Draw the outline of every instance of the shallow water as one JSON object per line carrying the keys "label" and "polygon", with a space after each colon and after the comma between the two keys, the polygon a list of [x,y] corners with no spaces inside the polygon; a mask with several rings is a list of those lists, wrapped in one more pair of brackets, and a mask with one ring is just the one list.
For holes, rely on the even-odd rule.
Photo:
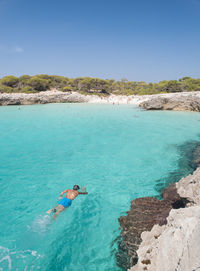
{"label": "shallow water", "polygon": [[[116,243],[112,241],[120,234],[117,218],[128,210],[132,199],[143,196],[157,196],[156,180],[161,179],[165,180],[169,173],[178,169],[181,156],[178,146],[192,140],[199,140],[200,128],[200,114],[196,113],[157,111],[143,111],[136,107],[127,105],[57,104],[44,105],[0,107],[0,182],[1,186],[0,195],[0,270],[22,270],[63,271],[120,270],[115,261]],[[64,212],[53,222],[50,216],[45,213],[48,209],[56,205],[59,194],[62,190],[70,188],[76,183],[87,187],[89,194],[80,196],[74,201],[71,207]]]}

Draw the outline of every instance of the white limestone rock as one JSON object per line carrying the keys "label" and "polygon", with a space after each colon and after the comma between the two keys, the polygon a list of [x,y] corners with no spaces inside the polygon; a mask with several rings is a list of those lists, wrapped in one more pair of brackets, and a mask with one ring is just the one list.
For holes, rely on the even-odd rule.
{"label": "white limestone rock", "polygon": [[4,93],[0,94],[0,105],[22,105],[37,104],[56,103],[77,102],[88,102],[88,97],[76,92],[64,93],[66,92],[57,91],[53,90],[55,91],[47,91],[43,92],[26,94],[27,93],[10,93],[12,94]]}
{"label": "white limestone rock", "polygon": [[184,198],[186,198],[194,204],[196,204],[200,205],[200,168],[198,168],[193,174],[181,179],[177,184],[176,182],[177,191],[180,196]]}
{"label": "white limestone rock", "polygon": [[178,209],[179,210],[172,209],[167,220],[168,221],[167,225],[161,226],[155,225],[150,232],[146,232],[141,235],[143,240],[138,251],[139,260],[136,266],[134,266],[129,270],[134,271],[141,271],[145,270],[150,271],[191,271],[200,269],[200,206],[196,205],[188,208]]}
{"label": "white limestone rock", "polygon": [[156,96],[149,97],[149,99],[141,103],[140,104],[140,108],[141,107],[147,110],[165,110],[186,111],[193,111],[200,112],[200,96],[199,92],[191,92],[187,93],[176,93],[163,95],[159,94]]}
{"label": "white limestone rock", "polygon": [[178,209],[173,209],[171,210],[167,219],[167,224],[163,226],[155,225],[150,232],[143,232],[141,236],[142,238],[142,242],[137,252],[139,260],[137,264],[130,269],[132,271],[141,271],[145,270],[150,271],[195,271],[200,270],[200,197],[200,167],[194,173],[180,180],[176,185],[178,194],[182,197],[192,202],[186,208]]}

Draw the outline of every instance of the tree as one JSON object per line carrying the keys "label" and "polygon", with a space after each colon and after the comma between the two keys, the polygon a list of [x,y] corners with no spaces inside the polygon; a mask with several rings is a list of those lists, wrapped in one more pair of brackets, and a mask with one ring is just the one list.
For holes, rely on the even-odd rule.
{"label": "tree", "polygon": [[2,78],[0,82],[1,82],[1,84],[6,86],[13,87],[17,86],[17,84],[19,81],[20,80],[16,77],[11,75],[12,76],[6,76]]}
{"label": "tree", "polygon": [[27,84],[33,88],[35,90],[40,91],[44,91],[48,89],[49,89],[50,82],[48,81],[50,80],[38,78],[37,76],[32,76],[30,80],[28,80]]}
{"label": "tree", "polygon": [[168,81],[164,88],[164,91],[169,92],[167,93],[180,92],[182,91],[181,87],[181,83],[175,80],[172,80]]}

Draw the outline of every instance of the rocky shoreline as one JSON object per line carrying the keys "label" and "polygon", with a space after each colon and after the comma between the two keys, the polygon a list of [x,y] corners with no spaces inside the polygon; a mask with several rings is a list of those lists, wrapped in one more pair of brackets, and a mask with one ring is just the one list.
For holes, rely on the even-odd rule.
{"label": "rocky shoreline", "polygon": [[145,95],[141,96],[135,95],[126,96],[120,95],[113,95],[113,94],[105,96],[89,95],[83,95],[77,92],[62,92],[55,89],[36,93],[25,94],[27,93],[0,93],[0,106],[11,105],[26,105],[35,104],[58,103],[68,103],[72,102],[85,103],[125,104],[133,104],[138,105],[143,108],[149,110],[173,110],[196,111],[200,111],[200,91],[193,92],[189,92],[173,93],[163,94]]}
{"label": "rocky shoreline", "polygon": [[173,209],[171,210],[167,219],[167,223],[160,224],[158,223],[149,231],[143,232],[141,235],[142,242],[137,252],[139,260],[137,264],[129,270],[134,271],[138,271],[142,270],[155,271],[161,270],[166,271],[193,271],[200,270],[200,260],[199,256],[200,246],[200,167],[193,174],[181,179],[178,183],[175,184],[177,193],[181,199],[184,199],[186,204],[185,208]]}
{"label": "rocky shoreline", "polygon": [[165,96],[155,96],[145,101],[141,102],[139,106],[147,110],[166,110],[185,111],[193,111],[200,112],[200,94],[195,92],[191,92],[193,93],[182,93],[179,95],[174,95],[170,94]]}
{"label": "rocky shoreline", "polygon": [[34,93],[27,94],[25,93],[1,93],[0,96],[0,104],[1,106],[12,105],[28,105],[37,104],[56,103],[67,103],[74,102],[72,103],[79,102],[88,102],[88,101],[87,97],[78,93],[66,93],[59,91],[53,90],[55,91],[49,91]]}
{"label": "rocky shoreline", "polygon": [[186,201],[185,199],[181,198],[177,191],[174,183],[167,188],[162,192],[163,200],[158,199],[153,197],[149,197],[137,198],[131,202],[131,207],[126,216],[119,217],[119,222],[122,228],[122,238],[119,244],[119,250],[117,255],[117,259],[118,263],[122,268],[126,269],[138,263],[138,249],[142,241],[141,234],[142,236],[143,232],[149,231],[157,224],[161,226],[166,224],[168,215],[172,208],[176,208],[185,207]]}
{"label": "rocky shoreline", "polygon": [[172,184],[162,192],[163,200],[159,200],[151,197],[141,198],[136,199],[131,202],[131,209],[127,212],[127,216],[123,216],[119,218],[119,222],[122,228],[122,237],[119,243],[119,250],[117,256],[118,263],[122,268],[127,269],[132,266],[131,271],[141,271],[145,270],[150,271],[185,271],[200,270],[200,260],[199,256],[200,246],[200,167],[195,170],[193,174],[181,179],[179,182]]}
{"label": "rocky shoreline", "polygon": [[142,96],[138,96],[134,95],[130,96],[116,95],[101,96],[93,95],[83,95],[77,92],[62,92],[55,89],[50,91],[34,93],[26,94],[28,93],[0,93],[0,106],[13,105],[26,105],[35,104],[58,103],[71,103],[69,102],[76,103],[97,103],[118,104],[138,104],[148,99],[150,95]]}

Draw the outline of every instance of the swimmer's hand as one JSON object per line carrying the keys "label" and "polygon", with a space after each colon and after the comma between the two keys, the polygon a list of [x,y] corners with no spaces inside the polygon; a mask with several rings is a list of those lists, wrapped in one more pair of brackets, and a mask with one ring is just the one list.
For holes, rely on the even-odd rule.
{"label": "swimmer's hand", "polygon": [[78,194],[88,194],[88,192],[78,192]]}
{"label": "swimmer's hand", "polygon": [[81,185],[81,190],[82,192],[86,192],[86,187],[82,186]]}
{"label": "swimmer's hand", "polygon": [[62,199],[62,196],[60,196],[59,199]]}
{"label": "swimmer's hand", "polygon": [[77,192],[80,194],[88,194],[88,192],[86,192],[86,187],[82,186],[81,187],[81,192]]}

